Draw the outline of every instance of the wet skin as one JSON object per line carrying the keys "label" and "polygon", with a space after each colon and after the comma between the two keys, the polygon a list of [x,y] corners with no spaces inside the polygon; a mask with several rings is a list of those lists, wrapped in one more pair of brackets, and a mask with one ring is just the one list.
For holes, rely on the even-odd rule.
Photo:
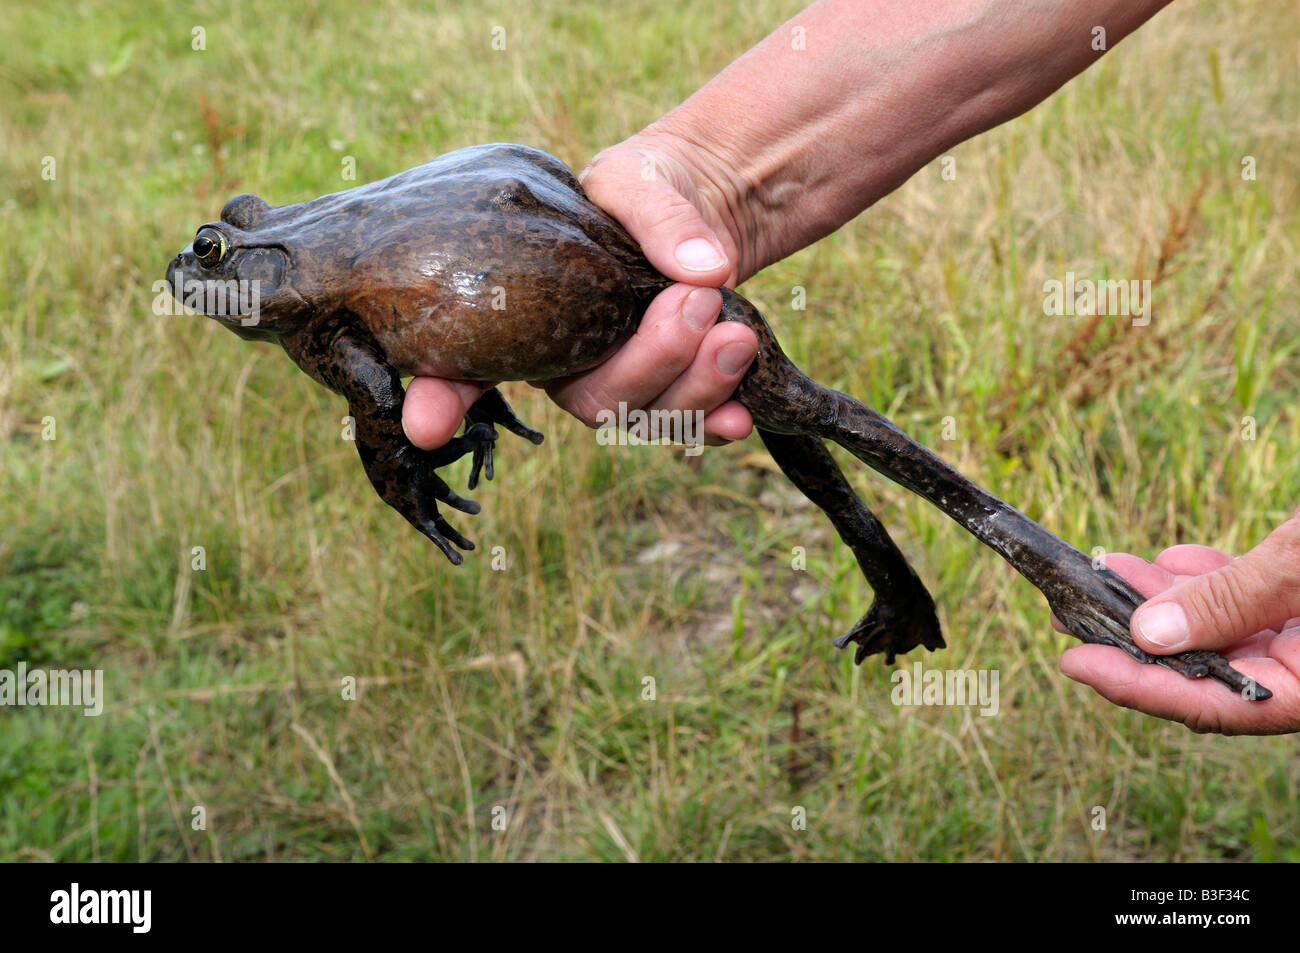
{"label": "wet skin", "polygon": [[[465,432],[437,451],[420,450],[406,439],[401,424],[404,376],[417,375],[476,381],[546,380],[573,375],[600,364],[634,333],[647,306],[671,282],[650,266],[630,234],[586,197],[569,168],[547,153],[517,145],[495,144],[458,150],[384,180],[294,205],[274,207],[251,195],[236,196],[170,263],[168,281],[256,280],[261,294],[255,315],[215,303],[201,310],[247,339],[278,342],[303,371],[347,399],[365,472],[379,494],[458,565],[472,545],[445,520],[437,503],[471,514],[480,507],[456,494],[435,470],[473,453],[470,490],[482,474],[491,480],[497,424],[537,445],[543,436],[520,422],[494,386],[467,414]],[[1211,651],[1152,657],[1129,636],[1129,618],[1143,599],[1127,582],[971,482],[866,405],[810,380],[787,359],[761,314],[741,296],[724,288],[721,320],[742,322],[756,332],[760,350],[734,395],[750,412],[766,447],[787,477],[825,512],[855,556],[876,597],[867,614],[836,645],[856,643],[855,662],[880,652],[889,661],[919,645],[933,650],[945,646],[931,596],[880,523],[855,494],[823,443],[831,439],[868,465],[931,502],[1001,555],[1044,594],[1058,619],[1079,640],[1119,647],[1139,661],[1164,665],[1189,677],[1214,677],[1253,700],[1271,695]]]}

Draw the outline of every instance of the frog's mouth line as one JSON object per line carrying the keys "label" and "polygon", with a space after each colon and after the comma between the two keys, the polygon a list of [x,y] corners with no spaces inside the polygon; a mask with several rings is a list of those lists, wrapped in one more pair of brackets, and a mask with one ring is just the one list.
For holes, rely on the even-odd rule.
{"label": "frog's mouth line", "polygon": [[235,277],[212,276],[211,271],[197,261],[190,244],[169,263],[166,279],[173,297],[185,307],[195,312],[214,319],[231,328],[256,328],[265,324],[264,304],[273,296],[295,306],[305,306],[306,302],[290,287],[286,287],[283,278],[291,260],[286,250],[278,244],[237,249],[241,260],[233,262]]}
{"label": "frog's mouth line", "polygon": [[181,255],[168,268],[167,280],[172,296],[186,308],[209,317],[228,320],[238,320],[247,325],[259,324],[261,319],[262,283],[255,279],[201,277],[203,269],[196,267],[189,274]]}

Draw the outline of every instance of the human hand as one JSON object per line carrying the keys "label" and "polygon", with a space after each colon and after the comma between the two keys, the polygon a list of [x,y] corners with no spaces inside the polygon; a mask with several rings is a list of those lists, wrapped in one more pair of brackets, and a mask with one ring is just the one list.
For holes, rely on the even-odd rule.
{"label": "human hand", "polygon": [[1137,663],[1120,650],[1095,644],[1068,648],[1060,661],[1063,674],[1089,685],[1113,703],[1181,723],[1199,733],[1272,734],[1300,731],[1300,511],[1246,555],[1236,559],[1206,546],[1180,545],[1164,550],[1153,563],[1128,554],[1109,554],[1105,564],[1133,584],[1148,600],[1135,612],[1130,630],[1140,646],[1155,655],[1198,649],[1219,651],[1237,668],[1273,692],[1273,698],[1263,702],[1241,699],[1210,679],[1193,681],[1160,666]]}
{"label": "human hand", "polygon": [[[739,245],[725,214],[727,203],[689,159],[690,150],[664,136],[640,135],[598,154],[583,173],[583,185],[591,198],[627,227],[656,268],[679,284],[668,287],[650,304],[635,335],[599,367],[568,378],[538,383],[559,405],[593,428],[601,411],[614,410],[621,400],[630,409],[704,411],[705,442],[715,444],[745,438],[753,427],[748,410],[729,399],[758,350],[754,332],[737,322],[717,323],[722,298],[714,288],[736,283]],[[411,442],[426,449],[444,445],[455,433],[468,408],[489,385],[419,377],[407,388],[402,423]]]}

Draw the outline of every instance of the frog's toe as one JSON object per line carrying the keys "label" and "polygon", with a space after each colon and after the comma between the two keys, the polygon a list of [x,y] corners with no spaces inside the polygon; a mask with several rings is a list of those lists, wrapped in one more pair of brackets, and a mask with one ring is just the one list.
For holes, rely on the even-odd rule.
{"label": "frog's toe", "polygon": [[467,539],[456,530],[436,510],[433,518],[424,520],[417,527],[438,547],[453,565],[460,565],[463,561],[463,556],[452,547],[453,545],[467,551],[473,550],[475,546],[473,542]]}
{"label": "frog's toe", "polygon": [[494,443],[498,436],[495,426],[500,426],[536,445],[543,442],[543,434],[525,425],[514,413],[497,388],[493,387],[486,391],[469,409],[465,417],[466,431],[459,439],[470,446],[473,453],[473,463],[468,484],[470,490],[477,488],[480,476],[489,481],[494,478]]}
{"label": "frog's toe", "polygon": [[[460,565],[464,558],[453,546],[467,551],[475,548],[475,544],[463,536],[443,517],[438,508],[437,502],[432,495],[408,495],[395,502],[389,501],[407,521],[436,545],[453,565]],[[455,501],[462,504],[459,508],[466,512],[477,513],[479,508],[476,503],[451,495]]]}
{"label": "frog's toe", "polygon": [[394,498],[385,492],[387,484],[381,490],[381,495],[417,529],[434,543],[455,566],[462,562],[462,556],[452,546],[465,550],[473,550],[475,545],[452,527],[440,513],[438,503],[444,503],[456,510],[472,515],[479,513],[481,508],[477,502],[459,496],[437,473],[427,457],[411,471],[403,491]]}
{"label": "frog's toe", "polygon": [[466,437],[482,428],[487,432],[488,436],[477,438],[474,445],[471,471],[467,485],[470,490],[476,489],[481,474],[486,480],[491,481],[494,477],[494,449],[498,434],[489,424],[476,424],[466,431]]}
{"label": "frog's toe", "polygon": [[459,496],[439,477],[437,482],[441,485],[434,494],[434,499],[447,505],[461,512],[471,515],[477,515],[481,510],[480,504],[473,500]]}
{"label": "frog's toe", "polygon": [[503,418],[494,418],[492,422],[504,427],[513,434],[526,440],[535,445],[540,445],[544,440],[543,433],[528,426],[512,414]]}
{"label": "frog's toe", "polygon": [[511,432],[527,440],[535,445],[539,445],[543,443],[544,439],[543,433],[516,421],[517,426],[508,426]]}
{"label": "frog's toe", "polygon": [[544,437],[542,433],[524,424],[512,410],[498,389],[494,387],[485,392],[470,408],[467,414],[468,421],[490,423],[502,426],[510,432],[537,445],[543,443]]}
{"label": "frog's toe", "polygon": [[410,521],[438,547],[455,566],[462,562],[462,556],[452,546],[468,551],[475,548],[474,544],[449,524],[438,509],[438,502],[443,502],[462,512],[473,515],[480,511],[479,503],[458,496],[436,473],[431,473],[433,493],[422,496],[419,504],[417,518]]}
{"label": "frog's toe", "polygon": [[491,425],[486,423],[475,423],[468,427],[463,434],[453,438],[440,448],[422,452],[424,464],[430,468],[441,468],[452,464],[468,454],[475,454],[476,460],[480,448],[486,443],[490,444],[497,439],[497,433]]}
{"label": "frog's toe", "polygon": [[473,490],[478,486],[480,474],[488,481],[494,480],[493,449],[491,444],[475,449],[471,471],[467,485],[468,489]]}

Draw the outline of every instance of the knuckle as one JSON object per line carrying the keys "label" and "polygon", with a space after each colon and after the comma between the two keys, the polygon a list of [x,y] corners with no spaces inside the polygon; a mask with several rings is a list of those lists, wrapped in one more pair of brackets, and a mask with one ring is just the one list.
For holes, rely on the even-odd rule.
{"label": "knuckle", "polygon": [[756,358],[758,350],[758,339],[753,330],[745,325],[730,321],[720,321],[709,328],[705,337],[705,343],[716,351],[728,346],[737,344],[744,345]]}
{"label": "knuckle", "polygon": [[1199,734],[1222,733],[1222,723],[1220,714],[1216,709],[1208,708],[1198,708],[1190,713],[1183,719],[1182,724],[1195,733]]}
{"label": "knuckle", "polygon": [[647,364],[655,369],[655,376],[665,376],[668,368],[674,377],[686,369],[694,360],[701,347],[706,331],[693,329],[684,321],[679,320],[675,312],[657,315],[649,327],[643,327],[644,336],[639,343],[647,349]]}
{"label": "knuckle", "polygon": [[649,183],[641,191],[642,197],[648,200],[637,204],[635,218],[638,228],[648,235],[676,232],[688,228],[698,228],[703,222],[697,209],[667,183],[657,180],[658,186]]}
{"label": "knuckle", "polygon": [[1276,568],[1283,576],[1291,580],[1300,579],[1300,509],[1296,514],[1284,523],[1268,537],[1262,547],[1277,552]]}
{"label": "knuckle", "polygon": [[1237,563],[1215,573],[1203,577],[1205,583],[1190,587],[1188,595],[1189,606],[1199,624],[1200,632],[1193,631],[1194,636],[1204,633],[1236,633],[1244,636],[1251,633],[1242,631],[1249,623],[1246,607],[1253,604],[1246,583],[1246,568]]}

